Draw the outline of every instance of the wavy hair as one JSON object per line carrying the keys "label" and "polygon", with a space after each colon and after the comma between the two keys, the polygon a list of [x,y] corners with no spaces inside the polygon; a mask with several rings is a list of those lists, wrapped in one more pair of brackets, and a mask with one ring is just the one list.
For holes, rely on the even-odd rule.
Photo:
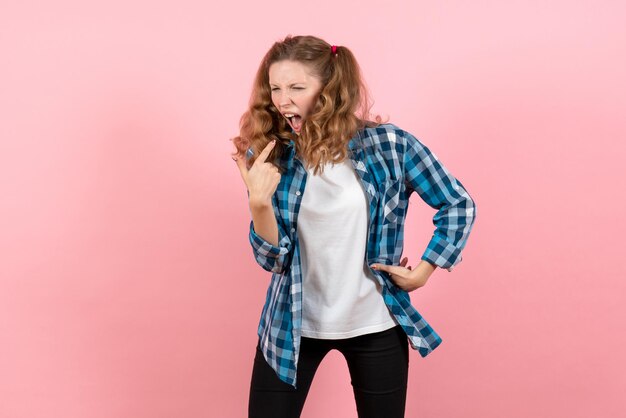
{"label": "wavy hair", "polygon": [[[346,159],[348,142],[359,130],[384,123],[379,115],[375,115],[375,120],[370,120],[370,104],[369,95],[358,64],[353,54],[347,47],[337,45],[336,56],[332,53],[330,44],[319,38],[312,36],[287,36],[283,40],[275,43],[265,55],[257,71],[254,81],[248,109],[240,118],[240,135],[231,139],[237,150],[233,155],[246,155],[246,151],[251,148],[254,154],[248,161],[248,168],[252,165],[258,155],[271,140],[277,140],[276,144],[267,160],[276,166],[281,172],[285,171],[276,162],[285,150],[290,141],[294,141],[297,155],[301,157],[309,167],[314,167],[314,174],[323,171],[323,165],[329,162],[337,163]],[[291,131],[291,127],[272,102],[269,80],[269,69],[272,64],[283,60],[296,61],[306,66],[308,71],[321,81],[322,86],[318,99],[311,112],[304,122],[299,136]]]}

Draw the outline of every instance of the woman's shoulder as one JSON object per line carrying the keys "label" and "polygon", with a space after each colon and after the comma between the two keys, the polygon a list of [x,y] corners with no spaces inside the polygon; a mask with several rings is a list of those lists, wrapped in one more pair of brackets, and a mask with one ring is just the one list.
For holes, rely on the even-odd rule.
{"label": "woman's shoulder", "polygon": [[384,123],[375,126],[365,127],[363,131],[363,139],[371,144],[394,143],[404,143],[407,136],[411,136],[411,134],[393,123]]}

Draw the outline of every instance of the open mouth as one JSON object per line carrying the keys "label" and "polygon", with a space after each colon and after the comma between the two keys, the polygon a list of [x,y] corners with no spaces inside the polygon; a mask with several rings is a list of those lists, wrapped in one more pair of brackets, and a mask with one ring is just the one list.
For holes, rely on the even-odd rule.
{"label": "open mouth", "polygon": [[302,127],[302,118],[300,115],[293,113],[285,112],[287,113],[283,113],[283,114],[292,128],[295,132],[299,133]]}

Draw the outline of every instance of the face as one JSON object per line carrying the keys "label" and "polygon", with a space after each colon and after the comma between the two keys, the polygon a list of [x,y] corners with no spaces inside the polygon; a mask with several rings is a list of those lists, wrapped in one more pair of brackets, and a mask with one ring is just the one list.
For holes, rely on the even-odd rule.
{"label": "face", "polygon": [[318,77],[311,74],[307,66],[299,62],[286,60],[273,63],[269,68],[269,79],[272,101],[274,105],[296,133],[299,134],[302,128],[303,122],[311,112],[319,96],[322,86],[321,82]]}

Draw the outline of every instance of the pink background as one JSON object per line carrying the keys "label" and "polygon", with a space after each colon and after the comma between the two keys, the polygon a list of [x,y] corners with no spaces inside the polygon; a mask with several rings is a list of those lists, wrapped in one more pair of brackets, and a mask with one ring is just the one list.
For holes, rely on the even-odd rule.
{"label": "pink background", "polygon": [[[626,6],[621,1],[509,1],[455,2],[397,1],[385,6],[380,1],[260,2],[143,1],[2,2],[0,14],[0,418],[245,417],[258,320],[270,276],[254,262],[247,238],[249,217],[244,185],[229,154],[259,61],[271,44],[289,34],[312,34],[354,50],[376,103],[374,109],[423,140],[477,200],[479,215],[462,261],[455,271],[436,270],[427,286],[411,294],[414,304],[443,338],[443,344],[425,360],[412,350],[407,417],[626,417],[623,395],[626,388],[626,326],[625,207]],[[333,351],[321,365],[302,417],[356,417],[347,368],[341,355]],[[406,254],[416,263],[431,236],[433,211],[414,194],[406,228]]]}

